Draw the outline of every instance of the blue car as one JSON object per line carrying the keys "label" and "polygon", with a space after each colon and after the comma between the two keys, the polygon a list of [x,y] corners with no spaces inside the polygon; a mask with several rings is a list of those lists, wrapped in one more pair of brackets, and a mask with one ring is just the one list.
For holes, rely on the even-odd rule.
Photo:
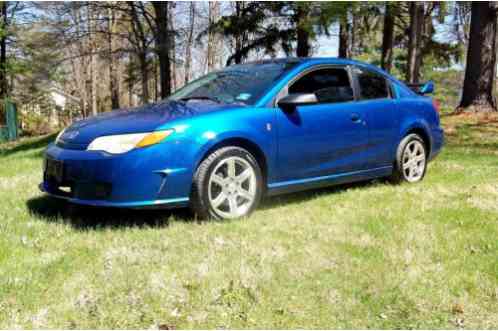
{"label": "blue car", "polygon": [[440,123],[437,104],[423,94],[432,92],[434,84],[428,83],[415,91],[376,67],[356,61],[333,58],[302,58],[269,60],[233,66],[206,75],[188,84],[163,101],[132,110],[113,111],[76,122],[64,130],[46,150],[44,162],[44,179],[40,189],[52,196],[85,205],[135,208],[142,207],[189,207],[201,218],[229,219],[248,215],[257,207],[262,197],[341,183],[387,178],[395,182],[417,182],[423,179],[428,163],[441,150],[444,138]]}

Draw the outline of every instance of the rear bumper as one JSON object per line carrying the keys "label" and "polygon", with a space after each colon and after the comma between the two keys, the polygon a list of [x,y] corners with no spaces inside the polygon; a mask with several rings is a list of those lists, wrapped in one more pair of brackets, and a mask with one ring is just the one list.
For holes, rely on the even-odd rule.
{"label": "rear bumper", "polygon": [[429,157],[429,161],[435,158],[441,151],[445,141],[444,132],[442,128],[438,127],[432,130],[432,141],[431,152]]}
{"label": "rear bumper", "polygon": [[40,190],[54,197],[64,199],[73,203],[94,206],[134,208],[145,207],[180,207],[188,205],[192,174],[189,168],[185,167],[185,161],[178,152],[163,144],[133,151],[120,155],[111,155],[106,153],[64,149],[51,144],[46,150],[45,157],[63,163],[63,173],[62,178],[55,179],[44,172],[43,181],[39,186]]}

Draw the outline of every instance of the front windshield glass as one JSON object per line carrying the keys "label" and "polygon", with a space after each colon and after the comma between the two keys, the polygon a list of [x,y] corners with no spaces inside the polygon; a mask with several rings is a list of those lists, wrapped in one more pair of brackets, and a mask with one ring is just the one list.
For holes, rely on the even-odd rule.
{"label": "front windshield glass", "polygon": [[266,63],[238,65],[231,66],[221,71],[210,73],[188,84],[170,96],[169,100],[182,100],[186,101],[196,99],[205,99],[217,102],[231,104],[237,103],[249,105],[254,105],[261,96],[286,72],[296,63],[286,63],[270,62]]}

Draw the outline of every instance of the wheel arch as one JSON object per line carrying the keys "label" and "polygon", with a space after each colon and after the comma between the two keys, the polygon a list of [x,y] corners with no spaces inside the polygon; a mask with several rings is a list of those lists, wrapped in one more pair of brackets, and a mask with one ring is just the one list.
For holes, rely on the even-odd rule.
{"label": "wheel arch", "polygon": [[403,133],[400,138],[400,141],[410,134],[416,134],[420,136],[422,138],[427,149],[427,153],[428,157],[431,153],[432,147],[432,140],[430,135],[429,132],[428,126],[423,123],[417,122],[415,122],[408,126],[403,130]]}
{"label": "wheel arch", "polygon": [[256,143],[249,139],[242,137],[235,136],[233,137],[228,137],[216,142],[204,150],[196,163],[195,169],[197,169],[202,162],[213,152],[223,147],[231,146],[238,147],[245,149],[256,159],[261,170],[263,177],[264,183],[263,187],[265,187],[268,179],[268,161],[267,157],[262,149]]}

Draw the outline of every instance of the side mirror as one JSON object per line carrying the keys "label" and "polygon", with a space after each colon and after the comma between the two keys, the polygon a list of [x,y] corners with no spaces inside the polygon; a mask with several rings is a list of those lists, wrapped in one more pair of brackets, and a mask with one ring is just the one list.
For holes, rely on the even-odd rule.
{"label": "side mirror", "polygon": [[422,86],[419,93],[423,95],[424,94],[430,94],[434,92],[434,83],[433,81],[429,81],[423,85]]}
{"label": "side mirror", "polygon": [[313,93],[297,93],[295,94],[290,94],[283,98],[278,101],[278,107],[284,110],[284,111],[293,110],[298,106],[303,105],[308,105],[317,104],[318,102],[316,95]]}

